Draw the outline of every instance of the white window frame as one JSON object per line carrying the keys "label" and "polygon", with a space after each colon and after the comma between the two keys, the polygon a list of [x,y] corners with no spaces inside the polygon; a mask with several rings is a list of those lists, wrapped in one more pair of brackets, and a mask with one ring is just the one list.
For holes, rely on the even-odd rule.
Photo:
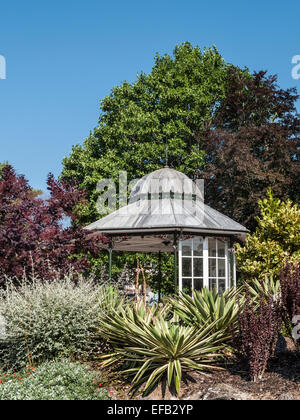
{"label": "white window frame", "polygon": [[[198,238],[196,237],[192,237],[189,239],[180,240],[178,249],[179,259],[179,291],[181,292],[183,288],[182,263],[182,258],[191,258],[192,262],[191,275],[190,280],[191,278],[191,287],[194,291],[194,259],[193,252],[194,251],[193,240]],[[233,273],[230,273],[230,269],[229,264],[230,261],[229,256],[229,240],[226,236],[225,241],[225,255],[224,259],[225,261],[225,291],[230,287],[230,277],[232,275],[234,287],[236,284],[236,277],[235,256],[233,253],[233,268],[232,266]],[[208,238],[218,239],[215,237],[209,237],[198,237],[203,239],[203,287],[209,288],[209,266],[208,243]],[[190,240],[192,241],[192,251],[191,256],[182,256],[182,247],[185,241]],[[220,258],[218,255],[218,248],[216,251],[216,280],[218,281],[219,278],[218,273],[218,259]],[[220,277],[220,279],[224,279],[224,277]]]}

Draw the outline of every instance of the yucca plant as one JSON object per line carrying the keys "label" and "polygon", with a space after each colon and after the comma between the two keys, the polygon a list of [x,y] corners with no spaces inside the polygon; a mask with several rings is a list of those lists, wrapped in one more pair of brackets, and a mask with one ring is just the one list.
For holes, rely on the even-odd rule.
{"label": "yucca plant", "polygon": [[168,308],[162,310],[158,307],[148,307],[142,304],[129,306],[120,313],[116,313],[108,319],[100,323],[100,334],[108,340],[114,349],[114,353],[101,357],[105,366],[121,362],[122,374],[131,378],[133,392],[145,383],[143,394],[147,394],[165,377],[170,388],[174,386],[176,391],[179,395],[183,371],[194,369],[202,371],[219,367],[214,363],[217,357],[220,357],[219,351],[223,348],[219,332],[212,333],[216,323],[206,325],[201,329],[190,326],[180,325],[176,314],[170,321]]}
{"label": "yucca plant", "polygon": [[101,315],[105,314],[106,316],[108,315],[110,311],[119,311],[125,305],[126,301],[126,300],[125,296],[121,294],[119,290],[111,285],[102,285],[99,290],[99,306]]}
{"label": "yucca plant", "polygon": [[164,318],[169,317],[169,308],[167,305],[161,308],[157,305],[148,306],[142,301],[135,303],[131,303],[127,301],[123,306],[113,309],[99,320],[100,325],[99,334],[109,342],[112,346],[117,347],[125,346],[129,344],[132,346],[141,344],[140,335],[145,328],[151,325],[153,325],[158,315],[162,316]]}
{"label": "yucca plant", "polygon": [[213,325],[212,332],[219,332],[222,336],[225,343],[230,337],[232,328],[236,328],[237,322],[237,317],[240,309],[243,304],[244,299],[239,290],[233,289],[229,290],[220,295],[216,289],[212,290],[205,288],[200,291],[194,291],[192,296],[182,293],[176,298],[172,298],[168,300],[169,304],[174,308],[175,312],[186,326],[196,326],[199,330],[209,323]]}
{"label": "yucca plant", "polygon": [[274,301],[281,301],[281,288],[280,281],[275,279],[272,275],[266,276],[264,280],[252,279],[247,285],[250,295],[254,300],[255,302],[259,303],[262,295],[263,297],[264,295],[266,302],[271,296]]}

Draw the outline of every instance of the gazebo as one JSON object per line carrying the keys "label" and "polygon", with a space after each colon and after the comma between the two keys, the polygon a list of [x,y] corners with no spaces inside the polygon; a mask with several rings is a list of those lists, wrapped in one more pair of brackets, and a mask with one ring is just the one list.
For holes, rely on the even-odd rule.
{"label": "gazebo", "polygon": [[160,258],[162,252],[174,252],[174,291],[191,291],[195,289],[199,290],[204,287],[211,288],[216,287],[220,293],[231,287],[236,285],[236,270],[235,255],[233,245],[238,237],[243,237],[248,231],[245,227],[210,207],[205,204],[201,188],[184,174],[169,167],[165,167],[141,178],[135,185],[130,195],[129,204],[113,212],[84,228],[93,232],[102,234],[111,239],[108,244],[109,258],[109,272],[111,277],[112,251],[119,251],[153,253],[158,253]]}

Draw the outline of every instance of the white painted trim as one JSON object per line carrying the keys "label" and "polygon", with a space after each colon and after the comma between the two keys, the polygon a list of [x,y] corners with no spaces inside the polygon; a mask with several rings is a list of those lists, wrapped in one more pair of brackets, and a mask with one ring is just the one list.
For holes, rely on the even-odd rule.
{"label": "white painted trim", "polygon": [[178,252],[178,256],[179,272],[179,292],[182,292],[182,240],[179,240]]}
{"label": "white painted trim", "polygon": [[[208,243],[209,237],[203,237],[203,287],[209,288],[209,260]],[[225,281],[226,291],[230,286],[230,278],[231,272],[229,250],[229,244],[227,239],[225,242]],[[182,270],[182,250],[183,240],[179,240],[178,252],[179,266],[179,291],[182,292],[183,285]],[[192,253],[191,258],[190,256],[192,265],[191,270],[192,290],[194,290],[194,258],[193,254],[194,250],[194,240],[195,239],[191,238],[192,244]],[[235,255],[233,252],[233,283],[236,287],[236,276]],[[217,287],[218,285],[218,254],[218,241],[216,241],[217,246],[216,251],[217,251],[216,258],[216,271]]]}
{"label": "white painted trim", "polygon": [[229,255],[229,247],[228,249],[228,259],[227,263],[228,271],[228,287],[231,287],[232,283],[232,275],[231,258],[231,252]]}
{"label": "white painted trim", "polygon": [[203,286],[207,288],[209,288],[209,281],[208,274],[209,276],[208,263],[208,237],[205,237],[203,243]]}
{"label": "white painted trim", "polygon": [[192,292],[194,289],[194,238],[191,238],[192,243],[191,256],[191,276],[192,274],[191,282]]}
{"label": "white painted trim", "polygon": [[233,284],[236,289],[236,282],[237,284],[236,279],[236,259],[235,250],[234,248],[233,255]]}
{"label": "white painted trim", "polygon": [[229,284],[229,278],[228,261],[228,241],[225,241],[225,278],[225,286],[226,290],[229,289],[230,285]]}

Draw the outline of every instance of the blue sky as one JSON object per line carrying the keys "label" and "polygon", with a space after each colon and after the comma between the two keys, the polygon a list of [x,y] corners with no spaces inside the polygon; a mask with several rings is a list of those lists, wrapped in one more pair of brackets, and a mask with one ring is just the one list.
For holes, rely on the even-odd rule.
{"label": "blue sky", "polygon": [[279,75],[280,85],[285,88],[295,86],[300,90],[300,80],[291,79],[292,57],[300,54],[300,3],[263,0],[241,1],[160,0],[142,1],[131,0],[39,1],[11,0],[0,5],[0,55],[5,57],[7,64],[7,80],[0,80],[0,162],[7,160],[21,173],[25,174],[33,187],[45,189],[45,180],[48,172],[60,174],[62,158],[70,153],[72,145],[82,142],[97,124],[99,113],[99,100],[108,94],[113,86],[125,80],[133,81],[141,70],[150,73],[155,53],[171,53],[175,45],[187,40],[201,47],[215,44],[226,61],[255,70],[265,69]]}

